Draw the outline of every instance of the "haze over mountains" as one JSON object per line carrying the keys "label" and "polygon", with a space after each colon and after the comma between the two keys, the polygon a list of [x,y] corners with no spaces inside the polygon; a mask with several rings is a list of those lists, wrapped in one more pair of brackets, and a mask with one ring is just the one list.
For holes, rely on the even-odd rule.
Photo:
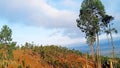
{"label": "haze over mountains", "polygon": [[[112,45],[110,45],[109,47],[108,42],[103,42],[105,43],[101,43],[100,46],[101,50],[101,54],[105,56],[111,56],[112,50]],[[89,53],[90,53],[90,49],[88,45],[87,44],[83,44],[79,45],[80,44],[72,46],[68,46],[68,48],[73,49],[74,49],[78,50],[84,53],[88,52]],[[120,40],[116,40],[114,41],[115,49],[115,53],[117,57],[120,57]]]}

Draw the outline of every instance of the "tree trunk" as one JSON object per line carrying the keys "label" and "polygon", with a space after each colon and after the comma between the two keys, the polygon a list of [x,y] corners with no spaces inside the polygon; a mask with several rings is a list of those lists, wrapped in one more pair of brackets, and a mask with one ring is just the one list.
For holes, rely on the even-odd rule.
{"label": "tree trunk", "polygon": [[113,65],[111,60],[110,63],[110,68],[113,68]]}
{"label": "tree trunk", "polygon": [[101,68],[101,64],[100,53],[100,46],[98,32],[97,34],[97,64],[98,68]]}
{"label": "tree trunk", "polygon": [[95,60],[96,62],[95,57],[94,49],[93,45],[90,45],[91,52],[92,58],[93,64],[94,62],[94,67],[96,67],[96,63]]}
{"label": "tree trunk", "polygon": [[106,34],[108,40],[108,44],[110,47],[110,40],[108,36],[108,34]]}
{"label": "tree trunk", "polygon": [[115,50],[113,39],[111,31],[110,33],[111,40],[112,48],[112,56],[113,60],[115,57],[114,48]]}
{"label": "tree trunk", "polygon": [[[110,34],[112,47],[112,57],[113,61],[115,59],[115,55],[114,48],[115,50],[113,39],[111,31]],[[112,64],[111,63],[111,68],[115,67],[112,65],[115,63],[111,62]]]}
{"label": "tree trunk", "polygon": [[95,63],[95,60],[94,49],[93,45],[90,45],[91,53],[93,62],[94,61]]}
{"label": "tree trunk", "polygon": [[86,53],[86,68],[88,68],[88,53]]}

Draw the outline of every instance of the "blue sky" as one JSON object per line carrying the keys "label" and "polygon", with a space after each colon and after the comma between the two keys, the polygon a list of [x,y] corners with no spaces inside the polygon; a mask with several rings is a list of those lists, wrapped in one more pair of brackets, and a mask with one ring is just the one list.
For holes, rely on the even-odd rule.
{"label": "blue sky", "polygon": [[[17,42],[19,44],[23,44],[26,42],[33,42],[37,44],[44,44],[42,45],[52,44],[66,46],[74,45],[78,44],[80,45],[85,44],[85,40],[84,36],[77,27],[76,24],[76,19],[77,19],[79,14],[80,6],[83,0],[0,0],[0,27],[1,27],[6,24],[7,25],[12,29],[13,33],[13,40]],[[105,7],[106,12],[111,15],[115,17],[115,20],[111,22],[115,23],[115,25],[114,25],[120,32],[120,7],[119,9],[120,0],[102,0],[102,2]],[[116,34],[113,35],[113,36],[115,40],[119,40],[120,38],[120,33]],[[103,33],[100,37],[101,41],[107,40],[106,39],[106,38],[104,34]]]}

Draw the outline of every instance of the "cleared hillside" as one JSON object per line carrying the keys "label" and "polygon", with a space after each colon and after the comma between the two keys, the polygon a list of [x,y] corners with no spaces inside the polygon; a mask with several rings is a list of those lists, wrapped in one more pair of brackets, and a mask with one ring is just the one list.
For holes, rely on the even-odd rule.
{"label": "cleared hillside", "polygon": [[[78,51],[74,50],[70,50],[66,48],[62,47],[54,46],[33,46],[35,47],[31,46],[24,46],[20,48],[15,47],[17,48],[14,50],[13,51],[13,58],[11,59],[2,59],[0,63],[0,65],[1,63],[0,68],[4,67],[3,68],[5,67],[10,68],[82,68],[88,66],[90,68],[95,68],[92,66],[94,66],[93,62],[89,59],[87,59],[85,55],[84,55]],[[4,55],[6,55],[5,52]]]}

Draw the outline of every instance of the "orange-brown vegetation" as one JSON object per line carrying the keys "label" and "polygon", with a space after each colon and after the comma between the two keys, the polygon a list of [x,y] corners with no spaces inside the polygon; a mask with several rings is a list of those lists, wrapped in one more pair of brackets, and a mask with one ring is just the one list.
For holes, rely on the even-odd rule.
{"label": "orange-brown vegetation", "polygon": [[[36,47],[32,48],[25,47],[23,48],[18,48],[14,50],[13,51],[13,56],[14,56],[12,60],[1,60],[1,66],[2,68],[2,64],[6,64],[6,67],[9,68],[85,68],[83,67],[87,68],[85,67],[88,66],[88,68],[94,68],[94,64],[93,63],[90,59],[86,59],[85,55],[82,54],[77,51],[71,50],[67,50],[69,49],[55,46],[48,46],[40,47],[38,46],[35,48]],[[86,64],[87,62],[87,66]]]}

